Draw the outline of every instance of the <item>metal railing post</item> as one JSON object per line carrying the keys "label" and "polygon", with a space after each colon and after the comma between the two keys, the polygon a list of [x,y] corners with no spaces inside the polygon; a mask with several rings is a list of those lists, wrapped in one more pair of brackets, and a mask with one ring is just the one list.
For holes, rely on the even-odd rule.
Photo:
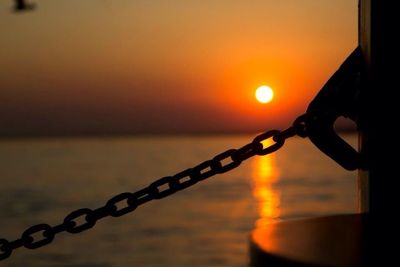
{"label": "metal railing post", "polygon": [[398,120],[395,106],[398,101],[396,89],[399,87],[396,72],[399,49],[395,47],[395,37],[398,33],[395,1],[365,0],[359,0],[359,42],[365,62],[361,83],[362,87],[360,94],[360,111],[358,124],[360,129],[360,150],[366,162],[366,168],[359,171],[360,197],[360,212],[366,212],[382,219],[395,210],[397,201],[395,180],[399,177],[396,160],[398,138],[395,135],[394,125]]}

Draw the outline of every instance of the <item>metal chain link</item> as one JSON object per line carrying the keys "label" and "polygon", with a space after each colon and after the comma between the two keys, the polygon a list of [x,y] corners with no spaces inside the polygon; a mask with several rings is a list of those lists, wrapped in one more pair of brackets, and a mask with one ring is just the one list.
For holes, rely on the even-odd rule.
{"label": "metal chain link", "polygon": [[[64,232],[75,234],[85,231],[93,227],[99,220],[109,216],[114,217],[119,217],[133,211],[140,206],[152,200],[164,198],[186,188],[215,175],[227,172],[237,167],[244,161],[256,155],[265,155],[273,153],[282,147],[287,139],[296,135],[303,137],[307,137],[305,126],[306,113],[296,119],[292,126],[283,131],[275,130],[271,130],[261,134],[254,138],[252,142],[238,149],[230,149],[192,168],[187,169],[172,176],[166,176],[155,181],[147,187],[133,193],[129,192],[122,193],[115,196],[108,200],[104,206],[94,210],[88,208],[84,208],[76,210],[67,215],[61,224],[54,226],[43,224],[34,225],[23,232],[20,238],[13,241],[9,241],[5,239],[0,239],[0,261],[9,257],[15,249],[22,247],[30,249],[36,249],[45,246],[52,242],[57,234]],[[263,142],[270,139],[275,143],[268,146],[264,146]]]}

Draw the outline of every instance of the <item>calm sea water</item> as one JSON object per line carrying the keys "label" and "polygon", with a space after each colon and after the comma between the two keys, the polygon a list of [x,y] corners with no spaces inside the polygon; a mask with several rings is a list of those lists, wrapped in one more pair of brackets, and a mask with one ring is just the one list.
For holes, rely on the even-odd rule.
{"label": "calm sea water", "polygon": [[[345,171],[321,153],[307,140],[293,138],[283,148],[272,156],[252,158],[232,172],[214,177],[166,199],[148,203],[131,214],[118,218],[107,218],[98,223],[93,229],[77,235],[60,234],[52,244],[38,250],[17,249],[7,261],[0,262],[0,266],[111,267],[127,266],[148,267],[162,266],[181,267],[247,266],[249,232],[255,227],[272,221],[325,214],[354,212],[356,208],[356,173]],[[153,180],[193,166],[228,148],[241,146],[251,141],[251,136],[213,136],[207,137],[142,137],[120,138],[46,139],[0,140],[0,237],[11,240],[18,237],[25,228],[38,223],[58,224],[71,211],[82,207],[95,208],[103,205],[106,200],[119,192],[135,191],[148,184]],[[347,136],[348,140],[354,144],[356,136]]]}

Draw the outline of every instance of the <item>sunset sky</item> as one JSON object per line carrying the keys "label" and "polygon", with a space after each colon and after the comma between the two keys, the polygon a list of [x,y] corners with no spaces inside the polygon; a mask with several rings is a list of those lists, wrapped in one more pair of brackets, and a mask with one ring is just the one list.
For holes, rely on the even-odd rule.
{"label": "sunset sky", "polygon": [[[357,0],[192,0],[33,0],[38,7],[33,11],[18,14],[12,12],[13,1],[0,1],[0,135],[58,134],[67,135],[73,134],[188,133],[200,133],[254,132],[285,127],[298,115],[305,111],[308,103],[344,59],[357,46]],[[261,104],[254,98],[255,88],[264,84],[274,88],[275,98],[269,104]]]}

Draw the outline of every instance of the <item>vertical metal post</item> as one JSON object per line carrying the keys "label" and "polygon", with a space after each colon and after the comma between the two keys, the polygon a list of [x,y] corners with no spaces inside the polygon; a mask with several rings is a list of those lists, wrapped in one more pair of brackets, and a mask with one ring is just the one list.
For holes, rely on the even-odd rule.
{"label": "vertical metal post", "polygon": [[[371,0],[359,0],[359,14],[358,18],[359,22],[359,44],[361,48],[365,63],[361,82],[363,90],[360,93],[360,99],[363,110],[360,111],[359,122],[358,122],[360,130],[359,147],[360,152],[365,156],[369,153],[367,152],[368,142],[368,132],[367,128],[368,124],[367,107],[367,92],[370,74],[371,56]],[[367,168],[365,169],[360,169],[359,172],[358,184],[359,194],[358,198],[359,202],[359,211],[364,213],[369,211],[369,173]]]}
{"label": "vertical metal post", "polygon": [[390,214],[397,210],[398,190],[396,185],[399,175],[398,166],[400,162],[395,162],[398,155],[397,149],[398,139],[394,125],[399,121],[396,110],[398,110],[399,101],[396,90],[399,86],[398,78],[400,73],[394,73],[398,69],[398,59],[399,49],[395,47],[395,37],[398,33],[398,14],[396,14],[396,1],[359,0],[359,41],[365,62],[365,66],[361,82],[363,86],[360,95],[360,112],[359,116],[360,138],[360,151],[365,159],[366,165],[365,169],[360,171],[359,175],[360,187],[360,210],[384,221],[391,221]]}

